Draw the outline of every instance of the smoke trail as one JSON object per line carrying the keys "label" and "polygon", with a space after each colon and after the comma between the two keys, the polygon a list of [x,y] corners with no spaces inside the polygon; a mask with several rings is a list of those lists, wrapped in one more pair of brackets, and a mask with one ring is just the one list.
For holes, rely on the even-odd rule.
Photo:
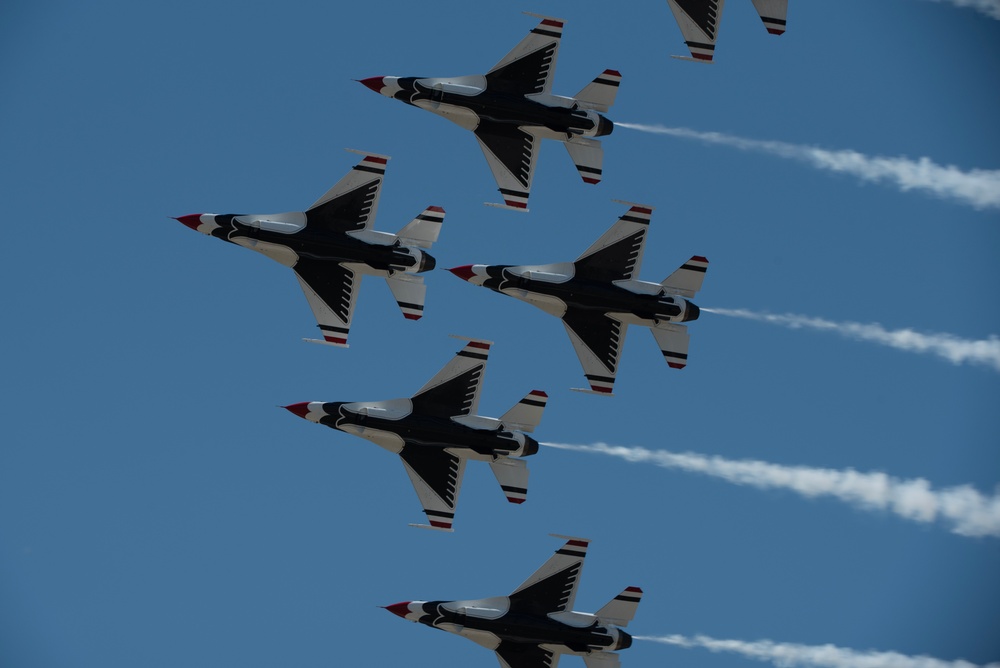
{"label": "smoke trail", "polygon": [[731,460],[715,456],[709,457],[689,452],[683,453],[595,443],[590,445],[541,443],[549,447],[614,456],[631,462],[648,463],[667,468],[699,473],[723,479],[734,484],[747,485],[763,489],[787,489],[807,497],[829,496],[866,510],[885,510],[910,520],[927,523],[940,519],[951,524],[953,532],[965,536],[1000,536],[1000,495],[985,496],[968,484],[934,491],[926,479],[900,480],[880,472],[862,473],[852,469],[842,470],[780,465],[756,460]]}
{"label": "smoke trail", "polygon": [[940,2],[947,2],[958,7],[968,7],[980,12],[992,18],[1000,20],[1000,0],[936,0]]}
{"label": "smoke trail", "polygon": [[964,363],[984,365],[1000,372],[1000,339],[995,334],[986,339],[975,340],[963,339],[949,334],[937,333],[922,334],[911,329],[887,330],[877,323],[867,324],[852,322],[838,322],[792,314],[769,314],[740,309],[701,308],[705,312],[775,324],[794,329],[803,328],[834,332],[846,337],[878,343],[900,350],[937,355],[956,365]]}
{"label": "smoke trail", "polygon": [[[810,668],[980,668],[978,664],[963,660],[943,660],[926,656],[911,656],[895,652],[859,651],[840,647],[830,644],[815,646],[787,643],[778,643],[768,640],[751,642],[717,639],[702,635],[691,637],[676,634],[664,636],[633,636],[637,640],[650,641],[687,648],[699,647],[715,652],[733,652],[755,660],[771,662],[783,668],[799,666]],[[989,663],[981,668],[1000,668],[1000,663]]]}
{"label": "smoke trail", "polygon": [[1000,208],[1000,170],[986,170],[976,169],[965,172],[954,166],[941,166],[924,157],[917,160],[901,157],[868,156],[852,150],[835,151],[783,142],[747,139],[716,132],[701,132],[686,128],[616,122],[616,126],[651,133],[668,135],[728,146],[748,151],[755,151],[801,161],[820,169],[851,174],[866,181],[893,183],[902,190],[923,190],[944,198],[951,198],[973,206],[977,209]]}

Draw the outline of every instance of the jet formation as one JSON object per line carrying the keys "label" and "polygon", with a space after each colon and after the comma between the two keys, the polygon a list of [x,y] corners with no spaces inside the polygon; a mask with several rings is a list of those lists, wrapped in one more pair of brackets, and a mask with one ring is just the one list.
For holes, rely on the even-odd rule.
{"label": "jet formation", "polygon": [[604,116],[614,102],[621,76],[616,70],[606,70],[573,97],[555,96],[551,92],[564,20],[530,14],[543,20],[486,74],[444,78],[380,76],[359,80],[363,84],[376,92],[441,116],[474,133],[492,171],[504,201],[499,207],[526,211],[541,138],[562,141],[585,183],[596,184],[602,179],[603,146],[595,138],[611,134],[614,124]]}
{"label": "jet formation", "polygon": [[527,493],[528,469],[522,458],[538,453],[539,443],[528,435],[540,422],[548,397],[543,391],[533,390],[498,419],[476,415],[491,341],[469,339],[461,351],[412,397],[374,402],[302,402],[283,407],[297,416],[368,440],[389,451],[398,454],[421,502],[429,524],[412,526],[451,531],[466,461],[472,459],[488,462],[508,501],[517,504],[524,503]]}
{"label": "jet formation", "polygon": [[415,320],[423,315],[426,287],[418,274],[435,268],[436,261],[427,251],[437,239],[445,214],[444,208],[429,206],[396,235],[371,230],[375,218],[388,157],[362,152],[364,158],[306,211],[272,214],[190,214],[175,219],[193,230],[256,251],[294,270],[324,338],[306,340],[346,348],[362,274],[384,277],[405,318]]}
{"label": "jet formation", "polygon": [[[691,54],[691,58],[674,57],[702,62],[712,62],[725,0],[666,0],[676,20]],[[752,0],[754,6],[769,34],[780,35],[785,32],[788,0]]]}
{"label": "jet formation", "polygon": [[463,265],[448,270],[468,282],[519,299],[561,319],[583,367],[592,392],[611,396],[617,372],[620,352],[629,323],[649,327],[668,365],[679,370],[687,364],[689,337],[684,323],[698,319],[701,310],[690,300],[700,290],[709,262],[704,256],[693,256],[659,284],[634,280],[639,271],[653,207],[631,203],[629,210],[614,223],[610,229],[573,262],[538,265]]}
{"label": "jet formation", "polygon": [[589,540],[555,535],[567,540],[565,544],[536,571],[509,595],[482,599],[450,601],[406,601],[387,606],[387,610],[402,618],[465,637],[495,652],[502,668],[556,668],[561,654],[580,655],[588,668],[617,668],[621,663],[615,651],[631,647],[632,637],[622,629],[632,620],[642,597],[642,589],[629,586],[594,614],[572,611]]}

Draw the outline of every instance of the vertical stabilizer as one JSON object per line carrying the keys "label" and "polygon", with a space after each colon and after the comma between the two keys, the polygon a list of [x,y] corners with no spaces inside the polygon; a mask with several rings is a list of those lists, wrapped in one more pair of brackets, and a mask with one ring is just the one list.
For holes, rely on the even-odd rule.
{"label": "vertical stabilizer", "polygon": [[437,240],[445,214],[444,208],[437,206],[431,206],[426,209],[408,224],[398,233],[397,238],[402,244],[424,248],[429,248]]}
{"label": "vertical stabilizer", "polygon": [[503,415],[500,419],[505,429],[531,433],[539,424],[548,398],[545,392],[538,390],[533,390]]}

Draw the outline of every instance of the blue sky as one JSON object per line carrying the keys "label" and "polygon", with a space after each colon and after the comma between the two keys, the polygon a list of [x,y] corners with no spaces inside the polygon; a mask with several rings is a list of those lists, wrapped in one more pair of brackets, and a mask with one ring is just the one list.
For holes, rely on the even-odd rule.
{"label": "blue sky", "polygon": [[[915,522],[889,512],[595,454],[545,448],[532,459],[528,503],[507,504],[486,465],[469,464],[453,535],[409,528],[424,517],[398,460],[366,442],[306,422],[274,407],[300,401],[385,399],[411,395],[462,346],[449,333],[494,340],[479,411],[497,417],[532,388],[550,394],[539,441],[609,444],[925,480],[936,490],[968,484],[990,498],[1000,480],[998,371],[836,335],[710,314],[691,324],[690,362],[682,372],[667,369],[648,332],[630,330],[613,399],[569,392],[585,380],[561,325],[541,312],[436,271],[429,276],[426,316],[404,321],[383,282],[365,278],[348,351],[307,344],[316,324],[291,272],[263,257],[194,233],[168,217],[197,212],[275,212],[304,209],[355,164],[347,147],[391,155],[375,228],[395,232],[429,204],[448,210],[435,255],[440,266],[571,261],[623,213],[617,198],[656,206],[640,278],[658,282],[694,253],[711,261],[698,305],[865,323],[981,341],[1000,333],[1000,213],[949,198],[817,169],[795,160],[621,128],[605,139],[604,182],[586,187],[557,143],[544,143],[526,216],[481,206],[498,196],[474,138],[438,118],[376,95],[351,80],[378,75],[449,76],[485,72],[536,24],[523,9],[567,19],[553,92],[571,95],[607,67],[624,75],[610,119],[954,165],[963,171],[1000,169],[999,20],[940,1],[792,2],[785,36],[769,37],[746,0],[727,2],[714,66],[672,60],[685,46],[665,3],[538,2],[530,6],[434,3],[31,3],[14,1],[0,9],[0,199],[6,227],[2,440],[0,444],[0,665],[19,666],[497,665],[486,651],[466,641],[402,622],[376,607],[409,599],[481,597],[508,593],[560,545],[548,532],[593,538],[576,607],[593,612],[629,584],[646,594],[630,632],[871,649],[984,663],[1000,661],[1000,539],[958,535],[945,521]],[[621,657],[625,666],[743,666],[740,655],[638,642]]]}

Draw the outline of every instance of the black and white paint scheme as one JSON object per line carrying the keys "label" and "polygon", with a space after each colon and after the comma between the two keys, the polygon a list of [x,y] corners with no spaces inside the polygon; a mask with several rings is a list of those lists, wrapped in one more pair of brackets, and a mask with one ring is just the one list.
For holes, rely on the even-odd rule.
{"label": "black and white paint scheme", "polygon": [[505,205],[494,205],[526,211],[541,138],[563,141],[584,182],[595,184],[602,179],[603,146],[595,138],[612,133],[613,123],[603,116],[613,104],[621,79],[617,71],[607,69],[572,98],[553,95],[551,89],[564,21],[532,14],[543,20],[486,74],[446,78],[401,77],[389,76],[371,77],[360,81],[371,90],[439,115],[474,133],[498,184]]}
{"label": "black and white paint scheme", "polygon": [[649,327],[665,359],[672,368],[683,368],[687,362],[689,337],[685,323],[699,318],[700,309],[689,300],[700,290],[708,265],[706,257],[694,256],[659,284],[634,280],[640,269],[652,207],[630,203],[630,210],[574,262],[539,265],[465,265],[448,270],[468,282],[527,302],[562,320],[582,365],[592,392],[611,395],[617,372],[620,353],[629,324]]}
{"label": "black and white paint scheme", "polygon": [[[700,62],[712,62],[725,0],[666,0],[675,18],[691,54],[691,58],[674,56],[684,60],[694,60]],[[780,35],[785,32],[788,0],[751,0],[769,34]]]}
{"label": "black and white paint scheme", "polygon": [[588,668],[616,668],[620,666],[619,655],[614,652],[631,647],[632,637],[622,629],[632,620],[642,597],[641,588],[629,586],[594,614],[575,612],[573,608],[589,540],[557,535],[567,541],[556,553],[509,595],[482,599],[450,601],[406,601],[387,606],[388,610],[399,617],[462,636],[495,652],[501,668],[556,668],[562,654],[580,655]]}
{"label": "black and white paint scheme", "polygon": [[366,439],[391,452],[398,454],[423,506],[429,524],[413,526],[451,531],[466,460],[473,459],[488,462],[508,501],[519,505],[527,499],[528,470],[523,458],[537,453],[540,444],[529,435],[540,422],[548,397],[543,391],[533,390],[498,419],[476,415],[491,342],[470,339],[461,351],[412,397],[374,402],[303,402],[284,407],[302,418]]}
{"label": "black and white paint scheme", "polygon": [[305,340],[346,348],[362,274],[384,277],[405,318],[415,320],[423,315],[426,287],[419,273],[435,268],[435,260],[427,251],[438,237],[445,213],[443,207],[429,206],[397,234],[372,231],[388,157],[367,153],[359,153],[365,157],[342,179],[305,211],[274,214],[191,214],[176,219],[192,229],[258,252],[293,269],[317,321],[323,338]]}

